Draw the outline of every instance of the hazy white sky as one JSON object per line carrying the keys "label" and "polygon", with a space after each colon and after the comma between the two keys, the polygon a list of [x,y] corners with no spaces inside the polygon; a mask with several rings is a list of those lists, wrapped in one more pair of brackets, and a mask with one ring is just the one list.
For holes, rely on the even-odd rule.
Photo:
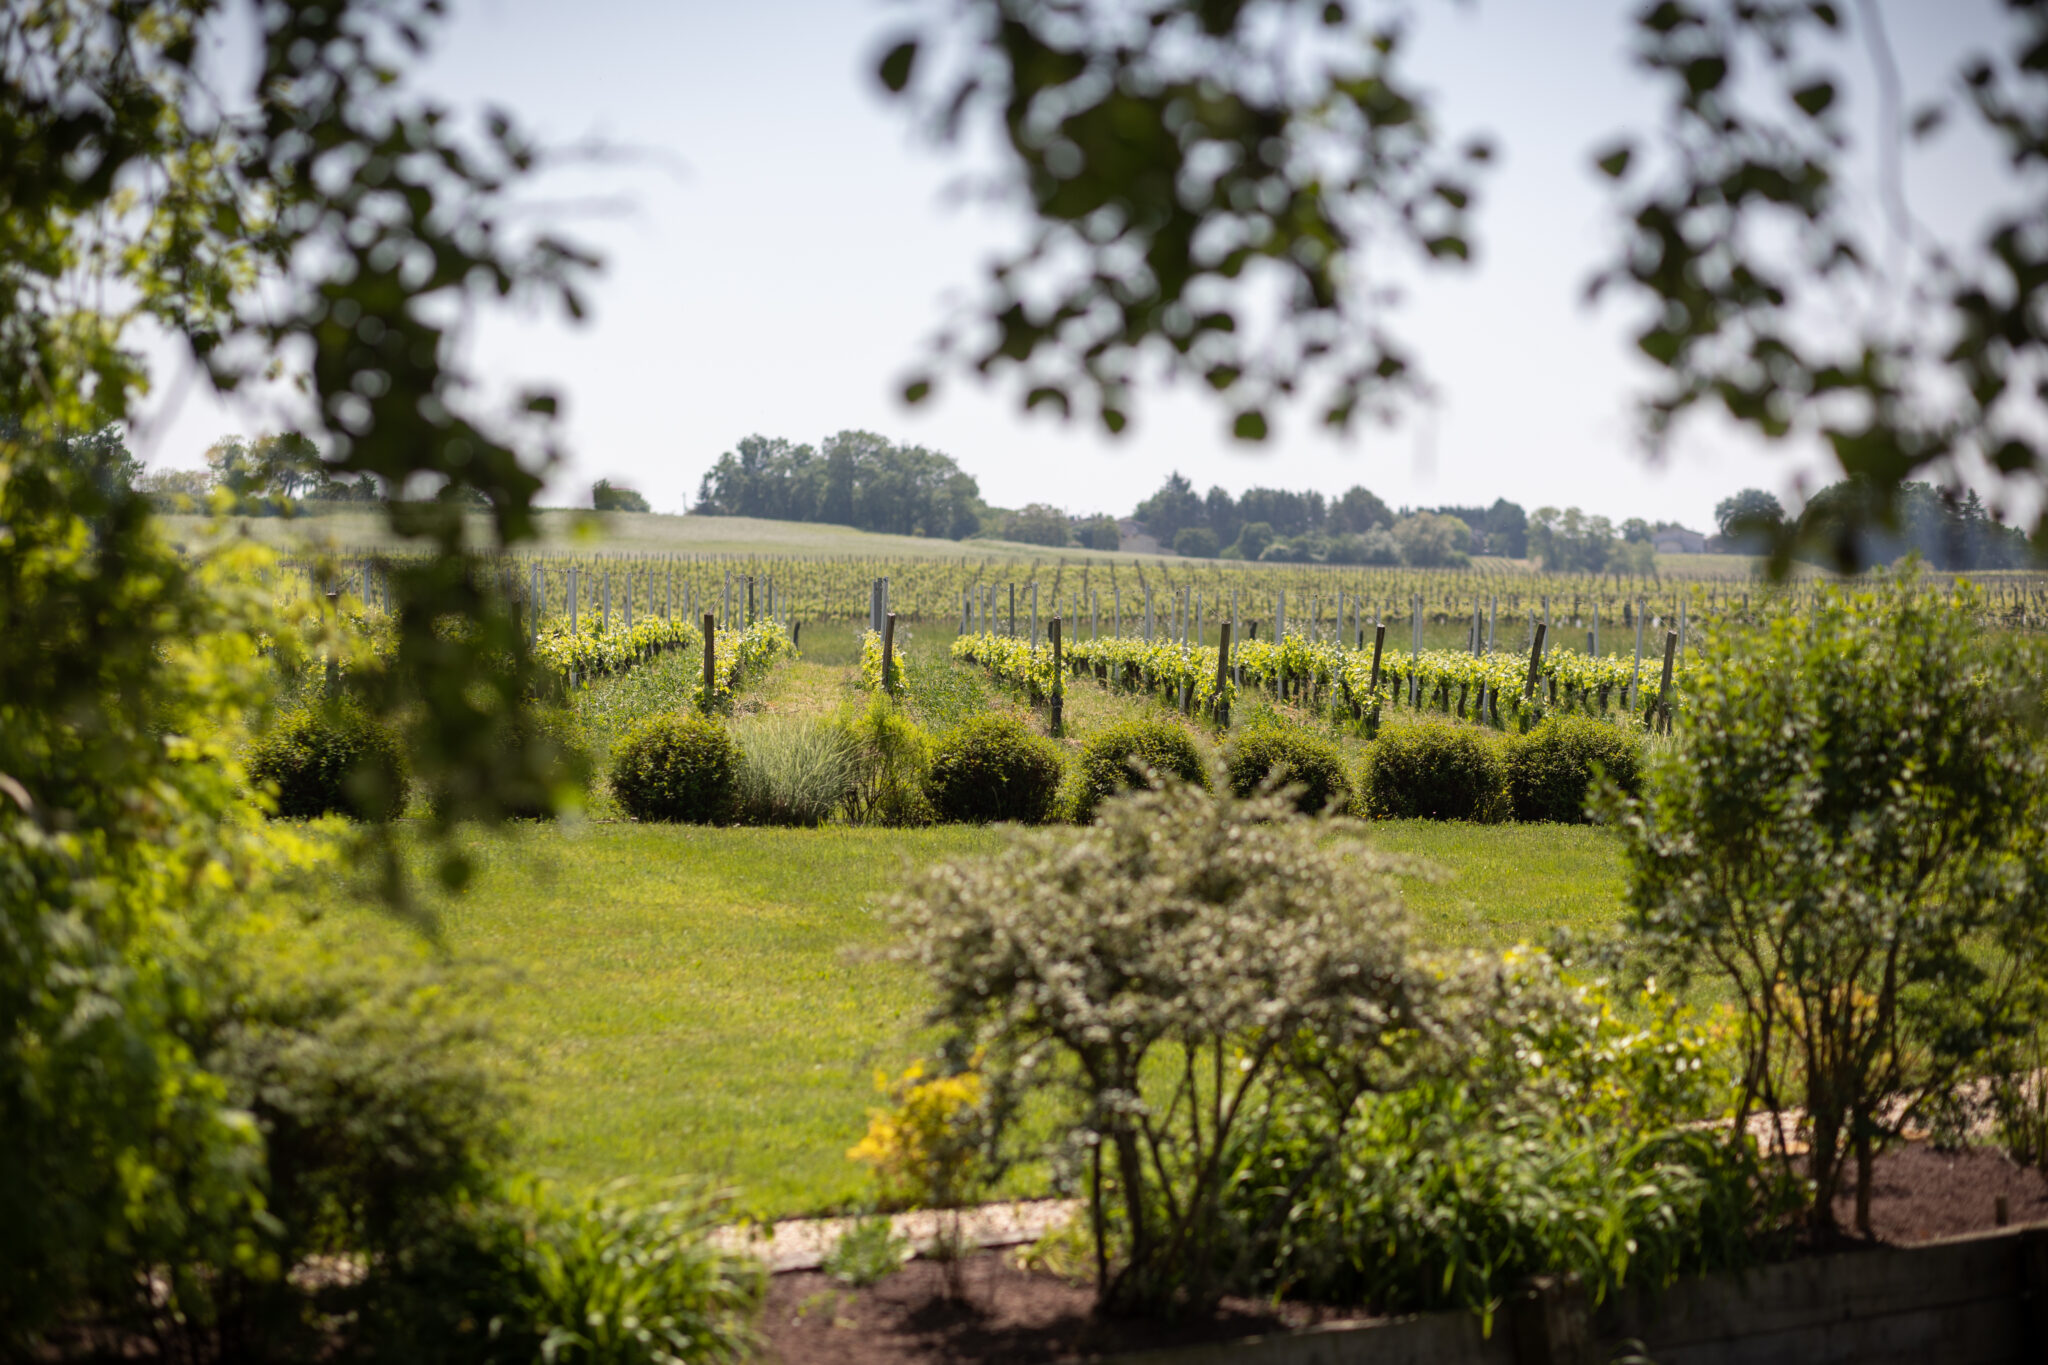
{"label": "hazy white sky", "polygon": [[[589,482],[605,475],[643,489],[658,510],[681,511],[718,455],[752,432],[814,442],[841,428],[866,428],[946,451],[978,478],[988,501],[1125,513],[1173,468],[1206,486],[1369,487],[1393,505],[1512,500],[1709,526],[1714,502],[1745,485],[1788,491],[1802,468],[1798,458],[1701,425],[1662,467],[1648,465],[1634,442],[1630,398],[1646,375],[1630,358],[1624,310],[1583,305],[1583,285],[1616,233],[1588,153],[1620,132],[1647,133],[1658,115],[1653,91],[1628,66],[1625,0],[1487,0],[1419,5],[1414,56],[1450,132],[1489,132],[1502,154],[1483,184],[1478,269],[1429,280],[1408,299],[1394,327],[1417,351],[1441,399],[1402,427],[1331,439],[1297,417],[1262,449],[1230,441],[1224,413],[1188,390],[1145,393],[1132,431],[1113,441],[1082,424],[1019,415],[1008,394],[954,376],[935,402],[907,410],[895,396],[928,337],[1014,222],[952,204],[945,190],[969,166],[927,147],[880,95],[870,72],[892,12],[871,0],[579,0],[458,0],[422,84],[451,104],[504,104],[545,141],[601,140],[650,155],[561,176],[549,187],[567,201],[601,194],[627,205],[623,212],[570,214],[566,223],[607,258],[590,320],[578,329],[540,320],[491,324],[475,343],[478,369],[492,381],[551,380],[564,391],[572,462],[554,474],[549,501],[587,500]],[[1929,93],[1958,50],[1984,44],[1994,0],[1889,0],[1885,8],[1910,93]],[[1942,226],[1967,226],[2003,172],[1980,148],[1953,141],[1907,165],[1913,206]],[[191,465],[220,433],[262,427],[267,417],[191,396],[147,433],[140,452],[155,463]]]}

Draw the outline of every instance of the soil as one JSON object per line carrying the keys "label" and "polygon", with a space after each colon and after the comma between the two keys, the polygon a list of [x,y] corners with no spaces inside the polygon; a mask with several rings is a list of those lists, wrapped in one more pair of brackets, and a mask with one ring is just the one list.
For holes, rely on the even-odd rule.
{"label": "soil", "polygon": [[1093,1316],[1094,1288],[1048,1274],[1018,1269],[1010,1252],[978,1253],[961,1263],[962,1298],[951,1297],[940,1265],[918,1259],[874,1286],[854,1291],[816,1270],[775,1275],[760,1325],[770,1345],[764,1359],[783,1365],[901,1365],[905,1362],[971,1362],[975,1365],[1027,1365],[1244,1337],[1362,1316],[1356,1313],[1228,1299],[1214,1317],[1191,1321],[1107,1320]]}
{"label": "soil", "polygon": [[[920,1260],[867,1289],[854,1290],[815,1270],[775,1275],[761,1323],[769,1347],[765,1359],[784,1365],[1029,1365],[1240,1337],[1362,1317],[1358,1311],[1228,1300],[1214,1318],[1170,1323],[1095,1319],[1092,1286],[1018,1268],[1011,1252],[984,1252],[962,1264],[962,1298],[950,1296],[941,1266]],[[2048,1179],[1988,1147],[1946,1152],[1917,1143],[1879,1157],[1874,1170],[1872,1224],[1878,1242],[1903,1245],[1996,1227],[1997,1199],[2004,1196],[2008,1223],[2048,1222]],[[1853,1225],[1853,1193],[1837,1207],[1844,1227]]]}
{"label": "soil", "polygon": [[[2004,1196],[2010,1225],[2048,1221],[2048,1181],[2039,1170],[2018,1165],[1997,1148],[1979,1147],[1942,1151],[1921,1143],[1880,1155],[1873,1164],[1871,1219],[1873,1237],[1882,1244],[1905,1245],[1997,1227],[1997,1200]],[[1837,1220],[1846,1230],[1854,1227],[1854,1162],[1843,1175],[1848,1190],[1836,1203]]]}

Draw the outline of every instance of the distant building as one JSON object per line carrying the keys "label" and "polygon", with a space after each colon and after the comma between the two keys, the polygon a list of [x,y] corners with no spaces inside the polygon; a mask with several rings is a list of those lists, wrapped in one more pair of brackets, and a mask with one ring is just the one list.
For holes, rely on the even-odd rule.
{"label": "distant building", "polygon": [[1708,552],[1708,544],[1706,535],[1679,527],[1656,530],[1652,538],[1653,550],[1659,554],[1702,554]]}

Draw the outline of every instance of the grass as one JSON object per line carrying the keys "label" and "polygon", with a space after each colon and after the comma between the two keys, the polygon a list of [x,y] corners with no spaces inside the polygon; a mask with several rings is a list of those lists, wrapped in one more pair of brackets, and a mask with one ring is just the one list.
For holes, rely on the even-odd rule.
{"label": "grass", "polygon": [[[994,851],[1006,836],[1002,829],[696,829],[595,822],[575,829],[534,826],[468,838],[477,876],[461,898],[436,902],[444,946],[462,964],[492,978],[492,1010],[529,1090],[521,1160],[571,1184],[703,1172],[735,1185],[743,1210],[768,1217],[854,1206],[865,1193],[864,1175],[843,1154],[862,1132],[877,1066],[895,1071],[919,1050],[923,993],[912,974],[879,956],[890,937],[879,903],[919,866]],[[1554,925],[1596,929],[1612,922],[1618,903],[1618,863],[1610,838],[1596,830],[1552,826],[1466,827],[1415,822],[1376,827],[1377,846],[1432,862],[1446,879],[1406,884],[1429,937],[1446,946],[1480,946],[1543,938]],[[353,933],[374,937],[402,932],[367,909],[337,917]],[[339,883],[319,894],[330,903],[348,895]]]}
{"label": "grass", "polygon": [[[702,1173],[735,1185],[743,1211],[766,1217],[856,1207],[866,1192],[865,1174],[843,1155],[863,1130],[876,1067],[895,1072],[922,1047],[923,994],[913,974],[882,956],[890,938],[882,902],[921,866],[995,851],[1010,834],[999,829],[714,829],[642,826],[612,820],[601,785],[590,822],[464,835],[477,872],[462,896],[432,898],[445,951],[481,984],[530,1101],[519,1131],[523,1164],[573,1184]],[[1612,837],[1594,828],[1392,822],[1373,827],[1371,842],[1418,865],[1403,887],[1429,938],[1444,947],[1494,947],[1566,929],[1601,932],[1619,913],[1620,865]],[[908,640],[909,709],[934,729],[985,709],[1025,709],[973,670],[946,659],[943,634]],[[603,756],[637,716],[676,705],[690,662],[674,655],[580,691],[574,700]],[[847,665],[806,659],[784,664],[740,695],[737,716],[825,716],[862,696]],[[339,879],[305,893],[325,910],[322,930],[382,943],[404,933]],[[1157,704],[1083,683],[1069,689],[1070,740]]]}
{"label": "grass", "polygon": [[[959,541],[867,532],[850,526],[739,517],[692,516],[657,513],[595,513],[587,510],[553,509],[538,513],[541,549],[653,554],[663,553],[803,556],[846,555],[872,558],[983,559],[991,555],[1050,561],[1082,555],[1101,561],[1156,561],[1161,556],[1076,550],[987,539]],[[343,551],[375,549],[398,543],[380,511],[352,511],[292,518],[236,517],[219,524],[234,533],[248,535],[264,543],[288,548],[324,544]],[[195,515],[164,515],[159,518],[168,537],[182,544],[199,543],[217,532],[213,519]],[[471,518],[480,541],[487,542],[487,519],[479,513]]]}

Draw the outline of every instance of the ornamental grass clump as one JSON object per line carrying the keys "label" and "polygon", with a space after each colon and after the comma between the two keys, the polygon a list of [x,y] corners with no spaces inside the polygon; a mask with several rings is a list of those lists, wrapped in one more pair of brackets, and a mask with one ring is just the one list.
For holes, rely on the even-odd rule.
{"label": "ornamental grass clump", "polygon": [[854,785],[857,768],[856,748],[844,729],[827,721],[798,717],[770,717],[736,729],[734,737],[739,759],[734,788],[734,818],[748,824],[814,827],[828,820],[847,798]]}
{"label": "ornamental grass clump", "polygon": [[1185,727],[1159,719],[1139,719],[1112,725],[1090,737],[1083,747],[1078,766],[1073,815],[1078,824],[1092,821],[1101,803],[1118,792],[1146,785],[1154,779],[1174,780],[1206,787],[1209,779],[1203,757]]}
{"label": "ornamental grass clump", "polygon": [[1105,803],[1094,826],[1025,835],[993,858],[935,867],[896,904],[910,957],[930,976],[950,1052],[981,1055],[988,1119],[997,1144],[1018,1129],[1005,1121],[1026,1092],[1041,1092],[1066,1133],[1063,1166],[1089,1197],[1101,1305],[1106,1311],[1201,1311],[1228,1289],[1235,1156],[1270,1119],[1270,1097],[1282,1088],[1328,1110],[1327,1129],[1341,1135],[1360,1096],[1390,1081],[1437,1036],[1431,1021],[1436,978],[1420,959],[1387,862],[1271,795],[1245,801],[1178,784]]}

